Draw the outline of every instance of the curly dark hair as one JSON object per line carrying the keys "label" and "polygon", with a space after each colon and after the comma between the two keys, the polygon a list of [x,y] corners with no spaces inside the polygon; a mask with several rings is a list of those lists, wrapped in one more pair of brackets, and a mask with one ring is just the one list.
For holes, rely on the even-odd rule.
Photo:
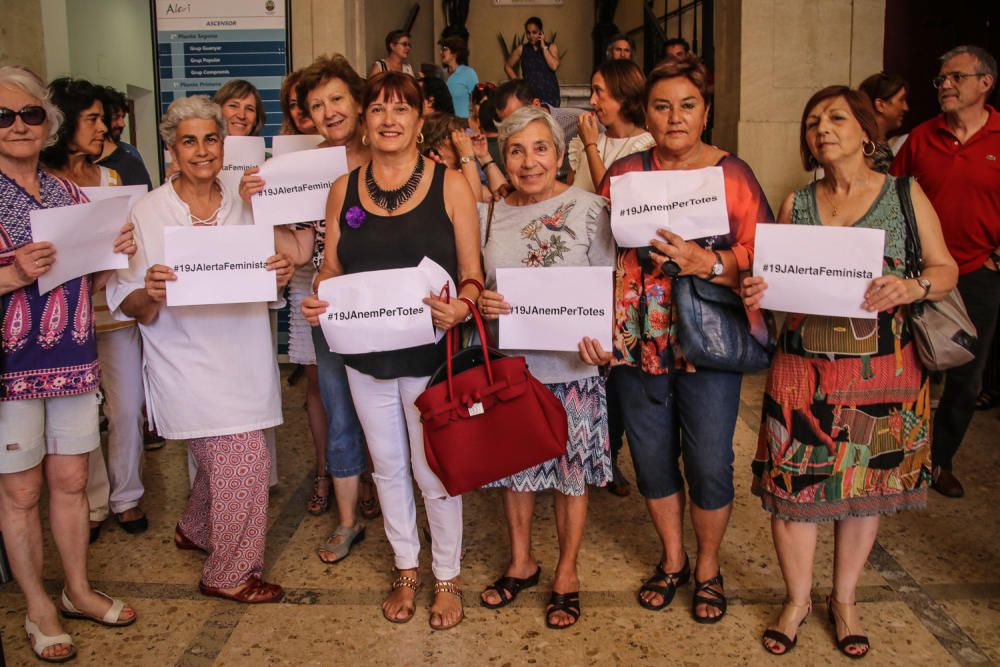
{"label": "curly dark hair", "polygon": [[360,105],[365,82],[349,62],[343,55],[335,53],[329,56],[321,55],[311,64],[301,71],[301,75],[295,86],[295,94],[300,108],[309,116],[308,96],[315,89],[324,83],[332,79],[339,79],[346,85],[354,101]]}
{"label": "curly dark hair", "polygon": [[[79,123],[79,115],[96,102],[100,102],[104,106],[104,89],[86,80],[62,77],[54,80],[49,84],[50,99],[64,115],[64,120],[57,134],[55,143],[42,151],[40,157],[43,164],[52,169],[60,169],[66,166],[70,152],[69,144],[75,136]],[[104,114],[105,122],[107,118],[106,108]]]}

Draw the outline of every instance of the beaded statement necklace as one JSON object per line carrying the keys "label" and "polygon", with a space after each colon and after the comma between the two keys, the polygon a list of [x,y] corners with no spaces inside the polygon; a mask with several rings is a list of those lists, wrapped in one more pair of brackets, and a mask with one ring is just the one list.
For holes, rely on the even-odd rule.
{"label": "beaded statement necklace", "polygon": [[424,157],[418,154],[418,160],[408,180],[401,187],[391,190],[384,190],[379,186],[374,177],[371,162],[367,165],[365,173],[365,181],[368,195],[377,206],[391,213],[407,202],[415,192],[421,180],[424,169]]}

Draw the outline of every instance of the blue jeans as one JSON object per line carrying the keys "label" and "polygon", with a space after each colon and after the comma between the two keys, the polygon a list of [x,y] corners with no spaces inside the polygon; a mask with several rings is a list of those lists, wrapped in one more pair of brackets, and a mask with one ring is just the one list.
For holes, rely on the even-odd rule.
{"label": "blue jeans", "polygon": [[326,455],[328,473],[334,477],[343,478],[356,476],[364,472],[367,466],[365,454],[365,438],[352,399],[344,365],[341,355],[331,352],[320,327],[313,327],[312,334],[316,355],[320,394],[327,415],[328,431]]}
{"label": "blue jeans", "polygon": [[[618,401],[637,477],[637,488],[646,499],[664,498],[683,491],[686,477],[692,503],[707,510],[719,509],[731,503],[734,497],[732,441],[738,409],[742,374],[701,369],[695,373],[669,373],[665,375],[649,375],[634,367],[621,367],[615,371],[616,385],[614,400]],[[683,453],[684,473],[682,477],[679,461]]]}

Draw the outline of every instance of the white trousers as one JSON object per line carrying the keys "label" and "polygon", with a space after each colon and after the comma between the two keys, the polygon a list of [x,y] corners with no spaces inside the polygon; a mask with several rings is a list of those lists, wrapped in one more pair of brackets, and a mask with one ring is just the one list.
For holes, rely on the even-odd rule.
{"label": "white trousers", "polygon": [[141,471],[144,417],[143,413],[144,395],[142,383],[141,337],[137,325],[121,329],[99,333],[97,337],[98,356],[101,369],[101,387],[104,397],[103,411],[108,421],[107,465],[101,447],[91,451],[87,495],[90,506],[90,520],[101,521],[107,518],[109,512],[120,513],[137,506],[144,493]]}
{"label": "white trousers", "polygon": [[373,475],[382,509],[385,532],[395,554],[395,566],[399,569],[413,569],[419,566],[419,542],[413,484],[414,479],[422,493],[432,538],[432,571],[436,579],[451,579],[459,576],[463,522],[461,497],[449,496],[438,478],[428,466],[424,450],[423,435],[419,412],[414,403],[425,388],[428,378],[407,377],[387,380],[380,380],[348,367],[347,372],[351,393],[365,436],[374,466]]}

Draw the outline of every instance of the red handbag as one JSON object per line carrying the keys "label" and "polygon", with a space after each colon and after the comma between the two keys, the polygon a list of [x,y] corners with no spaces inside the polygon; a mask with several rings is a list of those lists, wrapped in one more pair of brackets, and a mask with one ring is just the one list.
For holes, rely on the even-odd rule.
{"label": "red handbag", "polygon": [[457,352],[458,336],[454,327],[447,332],[448,359],[431,378],[426,389],[416,400],[423,426],[425,454],[429,465],[450,495],[456,496],[565,454],[568,441],[568,425],[566,412],[560,400],[531,374],[523,356],[507,356],[487,346],[488,334],[478,310],[471,307],[482,346],[471,346]]}

